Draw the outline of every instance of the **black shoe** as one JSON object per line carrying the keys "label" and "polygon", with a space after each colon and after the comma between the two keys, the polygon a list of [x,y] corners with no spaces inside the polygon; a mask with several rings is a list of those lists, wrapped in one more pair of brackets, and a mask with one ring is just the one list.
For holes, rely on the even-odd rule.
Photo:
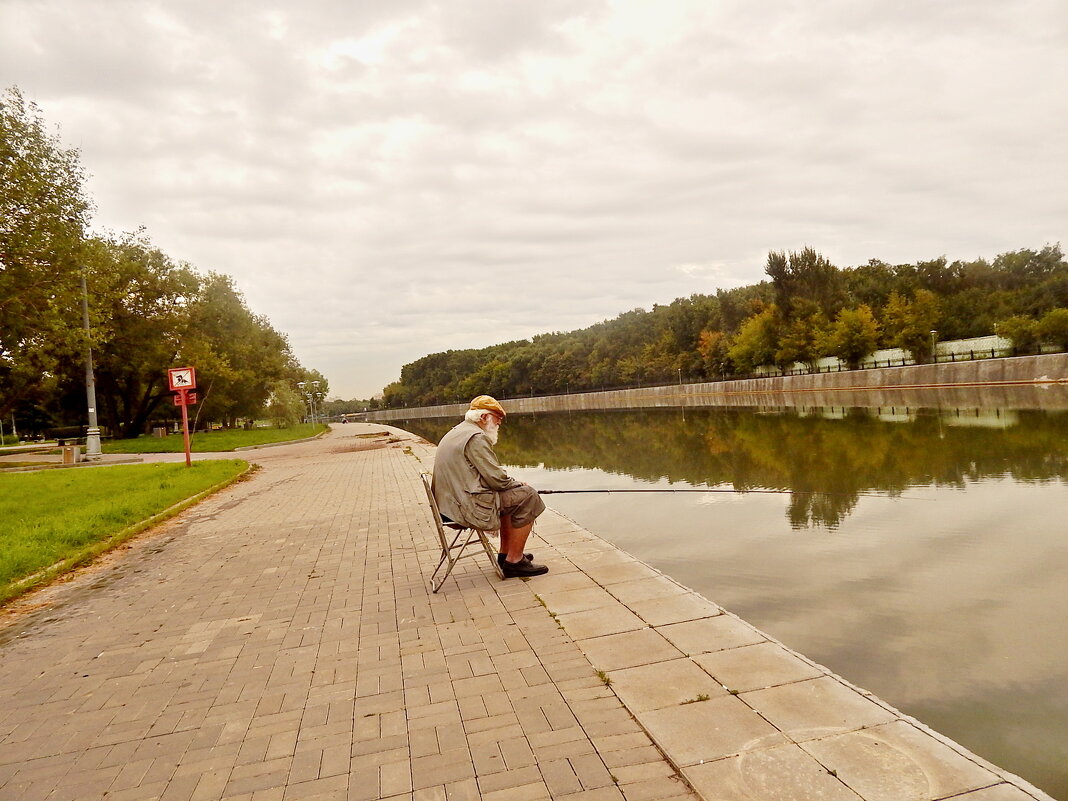
{"label": "black shoe", "polygon": [[506,560],[502,560],[501,568],[505,578],[538,576],[546,573],[550,570],[547,566],[535,563],[526,559],[524,559],[517,563],[511,563]]}
{"label": "black shoe", "polygon": [[[503,553],[498,553],[497,558],[498,564],[502,566],[506,560],[506,555]],[[524,560],[529,561],[533,561],[533,553],[524,553]]]}

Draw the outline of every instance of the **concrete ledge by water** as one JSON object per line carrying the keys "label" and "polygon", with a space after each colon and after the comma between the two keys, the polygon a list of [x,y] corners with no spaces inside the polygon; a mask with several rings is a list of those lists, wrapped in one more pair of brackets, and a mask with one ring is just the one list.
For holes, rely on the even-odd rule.
{"label": "concrete ledge by water", "polygon": [[[720,406],[832,407],[839,406],[882,407],[975,407],[977,397],[981,408],[1068,409],[1068,353],[1054,354],[816,374],[682,384],[524,398],[505,399],[505,408],[514,413],[578,411],[591,409]],[[459,416],[468,408],[466,402],[426,407],[378,410],[366,413],[366,421],[384,421]],[[961,401],[961,391],[966,390],[966,400]]]}

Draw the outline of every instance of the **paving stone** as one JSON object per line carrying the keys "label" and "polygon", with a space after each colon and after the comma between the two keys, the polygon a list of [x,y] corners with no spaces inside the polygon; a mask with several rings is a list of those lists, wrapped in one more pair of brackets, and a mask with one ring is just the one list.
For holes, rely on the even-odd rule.
{"label": "paving stone", "polygon": [[413,783],[413,789],[417,789],[464,779],[475,776],[474,768],[469,751],[465,747],[435,755],[411,759],[411,767]]}
{"label": "paving stone", "polygon": [[[297,784],[282,788],[282,794],[278,797],[279,801],[344,801],[348,796],[349,787],[348,783],[350,778],[346,775],[340,775]],[[252,801],[259,801],[259,797],[255,794]]]}
{"label": "paving stone", "polygon": [[555,797],[561,801],[623,801],[624,797],[619,789],[614,786],[606,786],[593,789],[584,790],[571,794]]}
{"label": "paving stone", "polygon": [[641,567],[640,578],[610,584],[605,588],[623,604],[628,606],[645,601],[656,600],[689,593],[687,589],[663,575],[649,572],[649,568]]}
{"label": "paving stone", "polygon": [[551,613],[559,614],[592,610],[615,605],[617,600],[601,587],[597,586],[592,588],[568,590],[548,591],[538,587],[534,587],[535,591],[544,603],[547,610]]}
{"label": "paving stone", "polygon": [[824,674],[820,669],[801,659],[786,649],[774,643],[767,642],[694,656],[692,660],[725,687],[740,692],[764,688],[817,677]]}
{"label": "paving stone", "polygon": [[754,749],[762,749],[785,742],[786,738],[759,715],[735,697],[727,696],[693,704],[637,713],[637,718],[651,734],[661,748],[671,755],[678,765],[691,765]]}
{"label": "paving stone", "polygon": [[696,798],[696,796],[687,784],[677,776],[669,776],[652,778],[634,782],[622,782],[620,787],[627,801],[666,801],[666,799],[687,798]]}
{"label": "paving stone", "polygon": [[954,798],[960,801],[1032,801],[1039,796],[1033,795],[1017,787],[1007,783],[1001,783],[991,787],[963,794]]}
{"label": "paving stone", "polygon": [[668,625],[658,626],[656,630],[670,642],[684,653],[692,655],[738,647],[767,641],[767,637],[751,626],[730,615],[725,614],[712,617]]}
{"label": "paving stone", "polygon": [[543,596],[569,590],[598,589],[600,585],[584,573],[577,571],[560,573],[556,571],[556,564],[553,571],[546,575],[540,577],[536,588],[539,595]]}
{"label": "paving stone", "polygon": [[694,593],[688,593],[629,603],[629,608],[651,626],[659,626],[713,617],[721,614],[722,610],[715,604]]}
{"label": "paving stone", "polygon": [[905,721],[895,722],[851,733],[805,742],[801,746],[829,769],[835,771],[839,779],[868,801],[926,801],[958,794],[995,784],[998,779],[994,774]]}
{"label": "paving stone", "polygon": [[684,655],[653,629],[643,629],[638,631],[610,635],[581,641],[580,645],[595,668],[605,671],[609,671],[670,660]]}
{"label": "paving stone", "polygon": [[566,759],[543,761],[538,767],[545,785],[553,796],[561,796],[576,793],[584,789],[583,785],[570,761]]}
{"label": "paving stone", "polygon": [[569,635],[577,640],[642,629],[646,627],[646,623],[627,608],[619,604],[587,611],[559,614],[559,620]]}
{"label": "paving stone", "polygon": [[739,696],[779,729],[787,734],[796,742],[825,737],[832,734],[845,732],[889,722],[897,716],[850,688],[831,677],[822,677],[746,693]]}
{"label": "paving stone", "polygon": [[652,568],[636,560],[630,560],[621,563],[598,566],[590,566],[586,568],[585,574],[602,586],[609,587],[617,584],[646,578],[661,577],[660,573]]}
{"label": "paving stone", "polygon": [[543,782],[538,781],[524,786],[511,788],[504,790],[489,792],[483,792],[482,797],[483,801],[549,801],[551,796],[547,787]]}
{"label": "paving stone", "polygon": [[581,754],[568,758],[584,789],[590,789],[608,786],[614,783],[611,775],[602,759],[597,754]]}
{"label": "paving stone", "polygon": [[640,747],[644,747],[652,744],[649,734],[637,727],[624,734],[619,734],[611,737],[599,738],[597,742],[598,751],[603,754]]}
{"label": "paving stone", "polygon": [[504,771],[489,775],[477,777],[477,783],[483,795],[519,787],[528,787],[534,784],[542,785],[542,774],[537,766],[530,766]]}
{"label": "paving stone", "polygon": [[399,762],[387,764],[380,767],[380,791],[383,798],[388,798],[413,791],[413,781],[410,762],[407,760]]}
{"label": "paving stone", "polygon": [[718,801],[859,801],[860,797],[846,786],[795,744],[780,747],[751,750],[739,755],[715,761],[692,765],[682,769],[686,778],[703,798]]}
{"label": "paving stone", "polygon": [[608,674],[612,688],[618,696],[632,711],[637,712],[661,708],[726,695],[724,688],[690,659],[682,658],[650,665],[613,671]]}
{"label": "paving stone", "polygon": [[612,773],[619,781],[621,785],[636,784],[653,779],[658,779],[676,776],[674,768],[669,764],[663,761],[649,762],[633,765],[612,767]]}

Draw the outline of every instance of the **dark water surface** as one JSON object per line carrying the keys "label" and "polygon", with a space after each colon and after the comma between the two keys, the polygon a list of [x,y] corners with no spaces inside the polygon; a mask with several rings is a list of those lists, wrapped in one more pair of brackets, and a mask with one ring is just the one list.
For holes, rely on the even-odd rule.
{"label": "dark water surface", "polygon": [[[578,523],[717,602],[782,641],[1061,800],[1068,795],[1068,411],[889,409],[778,410],[706,408],[509,415],[496,451],[514,475],[541,489],[692,487],[784,490],[784,494],[727,493],[549,495],[546,502]],[[413,420],[398,424],[435,442],[456,420]]]}

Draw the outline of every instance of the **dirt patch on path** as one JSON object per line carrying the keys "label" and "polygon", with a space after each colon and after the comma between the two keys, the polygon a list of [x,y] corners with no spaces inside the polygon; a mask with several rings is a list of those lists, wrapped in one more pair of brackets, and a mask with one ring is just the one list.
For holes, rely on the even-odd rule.
{"label": "dirt patch on path", "polygon": [[376,450],[404,441],[388,431],[359,434],[347,438],[330,448],[329,453],[337,454]]}

